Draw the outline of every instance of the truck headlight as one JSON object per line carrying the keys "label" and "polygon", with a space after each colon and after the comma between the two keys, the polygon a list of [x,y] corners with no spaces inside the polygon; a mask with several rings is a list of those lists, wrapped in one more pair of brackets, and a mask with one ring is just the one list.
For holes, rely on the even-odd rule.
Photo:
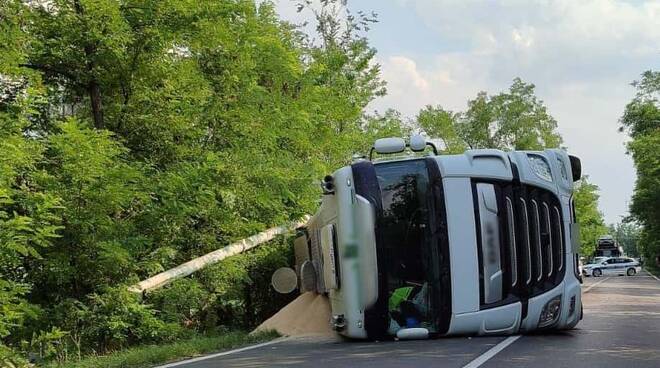
{"label": "truck headlight", "polygon": [[331,325],[333,330],[337,331],[341,331],[345,328],[346,324],[346,322],[343,314],[338,314],[340,315],[333,315],[331,318]]}
{"label": "truck headlight", "polygon": [[542,328],[550,326],[554,324],[559,320],[561,309],[561,295],[559,295],[547,302],[542,311],[539,320],[538,324],[538,328]]}

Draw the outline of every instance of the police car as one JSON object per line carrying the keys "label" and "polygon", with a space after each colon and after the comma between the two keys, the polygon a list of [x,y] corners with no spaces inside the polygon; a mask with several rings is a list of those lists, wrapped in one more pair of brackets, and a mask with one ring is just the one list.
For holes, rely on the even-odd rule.
{"label": "police car", "polygon": [[583,275],[598,277],[605,275],[625,275],[632,276],[641,271],[641,267],[638,261],[625,257],[613,257],[609,258],[605,257],[597,257],[593,263],[588,264],[583,267]]}

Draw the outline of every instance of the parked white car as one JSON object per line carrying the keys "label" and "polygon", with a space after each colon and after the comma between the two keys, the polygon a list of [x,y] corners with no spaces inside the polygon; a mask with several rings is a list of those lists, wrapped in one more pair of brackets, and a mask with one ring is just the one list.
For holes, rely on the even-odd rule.
{"label": "parked white car", "polygon": [[638,261],[625,257],[613,257],[604,259],[601,257],[597,257],[593,263],[588,264],[583,267],[583,275],[597,277],[605,275],[625,275],[632,276],[641,271],[641,267]]}

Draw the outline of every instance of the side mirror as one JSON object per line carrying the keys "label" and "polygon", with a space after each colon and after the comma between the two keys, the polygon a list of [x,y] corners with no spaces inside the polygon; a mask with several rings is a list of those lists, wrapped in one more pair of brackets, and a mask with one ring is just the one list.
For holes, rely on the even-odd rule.
{"label": "side mirror", "polygon": [[396,137],[383,138],[376,140],[369,153],[369,160],[372,160],[374,151],[379,154],[390,154],[403,152],[408,146],[412,152],[421,152],[425,150],[426,146],[430,146],[433,150],[434,154],[437,155],[437,147],[431,142],[427,142],[425,138],[419,134],[415,134],[410,137],[410,143],[406,145],[406,141],[402,138]]}
{"label": "side mirror", "polygon": [[426,147],[427,143],[425,138],[419,134],[415,134],[410,137],[410,139],[409,146],[411,150],[415,152],[419,152],[423,151]]}
{"label": "side mirror", "polygon": [[580,180],[581,176],[581,160],[577,157],[569,154],[569,158],[571,167],[572,178],[574,182]]}
{"label": "side mirror", "polygon": [[601,265],[607,265],[609,264],[605,261],[606,262],[602,262]]}
{"label": "side mirror", "polygon": [[373,155],[374,151],[379,154],[386,154],[399,153],[404,151],[406,147],[406,144],[404,139],[396,137],[385,138],[377,139],[371,149],[369,155],[369,159],[371,162]]}
{"label": "side mirror", "polygon": [[380,154],[386,154],[403,152],[405,150],[406,146],[405,140],[403,138],[393,137],[388,138],[383,138],[376,140],[373,147],[376,152]]}

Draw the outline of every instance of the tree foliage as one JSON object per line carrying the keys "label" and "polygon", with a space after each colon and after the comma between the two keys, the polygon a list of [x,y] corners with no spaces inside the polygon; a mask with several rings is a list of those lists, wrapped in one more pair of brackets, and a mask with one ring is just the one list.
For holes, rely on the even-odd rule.
{"label": "tree foliage", "polygon": [[610,225],[609,228],[610,234],[612,234],[616,242],[622,247],[625,254],[631,257],[637,258],[641,256],[640,250],[641,246],[640,241],[641,230],[640,226],[633,222],[622,222],[615,225]]}
{"label": "tree foliage", "polygon": [[637,94],[627,106],[621,119],[621,131],[627,131],[632,139],[628,144],[628,153],[632,156],[637,173],[637,178],[630,206],[631,218],[637,221],[642,228],[638,244],[642,256],[652,263],[660,262],[660,208],[660,138],[660,71],[647,71],[642,74],[642,78],[633,84],[637,89]]}
{"label": "tree foliage", "polygon": [[534,92],[535,86],[516,78],[507,91],[490,96],[485,92],[481,92],[473,99],[468,101],[468,109],[463,112],[454,112],[448,111],[439,106],[428,106],[421,110],[417,116],[416,123],[430,136],[443,138],[449,153],[459,153],[468,148],[495,148],[505,150],[541,150],[547,148],[558,148],[563,141],[556,130],[557,122],[549,113],[541,100],[537,98]]}
{"label": "tree foliage", "polygon": [[588,181],[588,177],[584,176],[576,185],[573,196],[573,201],[577,219],[580,225],[580,240],[581,246],[580,253],[588,257],[594,254],[597,241],[600,236],[608,234],[609,230],[604,221],[603,215],[598,208],[599,190],[598,186]]}
{"label": "tree foliage", "polygon": [[461,114],[446,110],[439,106],[427,106],[418,113],[416,119],[416,123],[425,133],[431,137],[438,137],[442,139],[444,143],[446,152],[451,153],[461,153],[468,147],[464,139],[466,137],[459,134],[461,130],[459,121]]}

